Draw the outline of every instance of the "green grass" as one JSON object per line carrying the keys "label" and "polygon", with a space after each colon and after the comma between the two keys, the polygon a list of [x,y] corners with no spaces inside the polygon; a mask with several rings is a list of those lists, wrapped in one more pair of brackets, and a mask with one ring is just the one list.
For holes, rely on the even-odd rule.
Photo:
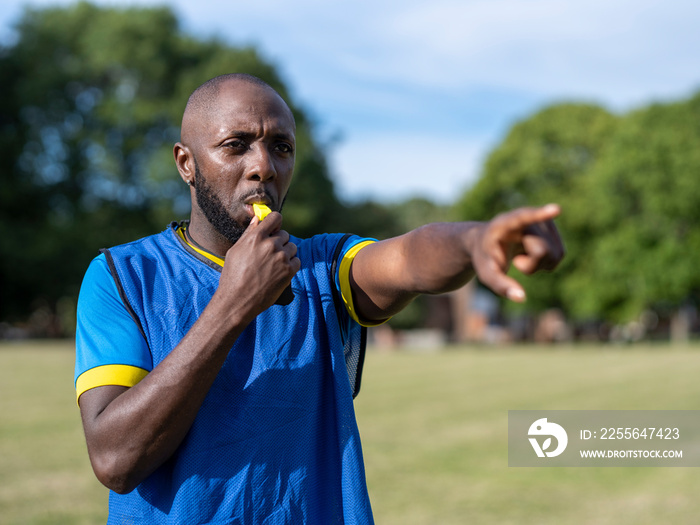
{"label": "green grass", "polygon": [[0,522],[4,525],[26,525],[97,524],[106,522],[107,492],[94,477],[88,459],[73,387],[73,348],[71,343],[47,343],[13,344],[2,343],[0,349]]}
{"label": "green grass", "polygon": [[[700,409],[700,347],[639,346],[635,347],[485,348],[429,354],[413,353],[369,353],[361,393],[356,403],[372,502],[377,524],[621,524],[696,523],[700,514],[700,469],[688,468],[507,468],[507,411],[515,409]],[[106,490],[96,481],[89,466],[72,387],[73,347],[66,343],[0,344],[0,525],[63,524],[98,524],[106,521]]]}
{"label": "green grass", "polygon": [[356,402],[370,492],[377,523],[384,524],[620,524],[697,523],[700,512],[700,471],[692,468],[509,468],[507,456],[507,410],[528,409],[700,409],[700,349],[659,347],[573,347],[552,349],[523,347],[504,350],[492,349],[425,354],[370,354],[366,363],[362,391]]}

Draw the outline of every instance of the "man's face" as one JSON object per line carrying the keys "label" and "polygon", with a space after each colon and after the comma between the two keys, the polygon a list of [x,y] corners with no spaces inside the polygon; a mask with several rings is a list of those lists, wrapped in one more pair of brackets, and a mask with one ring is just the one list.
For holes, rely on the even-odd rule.
{"label": "man's face", "polygon": [[238,83],[233,86],[225,85],[207,122],[200,122],[197,126],[196,144],[192,147],[195,166],[195,178],[194,183],[197,206],[217,232],[233,243],[238,240],[254,215],[252,207],[253,202],[263,202],[273,210],[280,211],[292,178],[295,154],[295,126],[290,111],[278,95],[267,89],[254,85]]}

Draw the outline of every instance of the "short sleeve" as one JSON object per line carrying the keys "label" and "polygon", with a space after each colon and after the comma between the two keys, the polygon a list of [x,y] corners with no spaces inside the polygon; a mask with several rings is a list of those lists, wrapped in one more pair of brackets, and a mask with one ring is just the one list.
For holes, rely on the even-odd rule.
{"label": "short sleeve", "polygon": [[92,388],[108,385],[133,386],[146,376],[153,366],[151,354],[148,345],[135,321],[131,316],[120,297],[116,283],[110,272],[105,256],[101,255],[92,261],[84,277],[79,296],[77,310],[75,382],[76,394],[78,401],[81,394]]}
{"label": "short sleeve", "polygon": [[336,285],[350,317],[356,322],[362,326],[368,327],[377,326],[385,323],[388,319],[377,321],[368,321],[360,319],[355,309],[349,275],[351,266],[355,257],[362,249],[377,241],[375,239],[352,236],[346,242],[340,253],[336,278]]}

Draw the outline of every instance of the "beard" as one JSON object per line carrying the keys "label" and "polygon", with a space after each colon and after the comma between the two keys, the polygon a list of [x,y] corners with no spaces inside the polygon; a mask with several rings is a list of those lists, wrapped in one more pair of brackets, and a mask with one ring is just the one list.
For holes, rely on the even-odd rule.
{"label": "beard", "polygon": [[[249,225],[252,218],[249,218],[243,222],[239,222],[230,215],[220,198],[216,195],[211,186],[201,174],[195,158],[195,168],[194,185],[196,202],[208,221],[217,232],[233,244],[237,242],[243,234]],[[286,194],[277,211],[281,212],[286,196]],[[274,202],[270,194],[265,192],[270,202]],[[244,198],[257,194],[258,192],[254,192]]]}
{"label": "beard", "polygon": [[238,222],[231,216],[222,202],[202,175],[195,160],[195,193],[197,204],[209,222],[219,234],[233,244],[237,242],[243,234],[250,222],[250,219],[243,223]]}

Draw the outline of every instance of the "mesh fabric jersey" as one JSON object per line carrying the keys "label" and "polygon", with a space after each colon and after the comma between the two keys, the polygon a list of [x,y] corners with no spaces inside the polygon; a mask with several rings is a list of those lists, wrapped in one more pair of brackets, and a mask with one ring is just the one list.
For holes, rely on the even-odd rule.
{"label": "mesh fabric jersey", "polygon": [[[305,239],[291,238],[297,246],[302,268],[291,281],[295,299],[289,306],[274,305],[258,316],[237,339],[188,433],[175,455],[128,495],[110,494],[109,524],[130,523],[169,524],[290,524],[373,523],[353,405],[353,393],[359,385],[364,331],[339,305],[334,256],[354,245],[364,239],[337,235],[323,235]],[[189,251],[177,234],[177,224],[162,233],[108,250],[97,270],[109,276],[119,300],[81,290],[77,344],[76,379],[102,367],[125,366],[148,371],[159,364],[179,342],[201,314],[218,286],[221,269]],[[104,316],[104,309],[120,305],[124,310],[114,316],[134,319],[130,337],[139,356],[130,356],[123,334],[109,333],[115,328],[98,321]],[[92,323],[91,312],[103,310]]]}

